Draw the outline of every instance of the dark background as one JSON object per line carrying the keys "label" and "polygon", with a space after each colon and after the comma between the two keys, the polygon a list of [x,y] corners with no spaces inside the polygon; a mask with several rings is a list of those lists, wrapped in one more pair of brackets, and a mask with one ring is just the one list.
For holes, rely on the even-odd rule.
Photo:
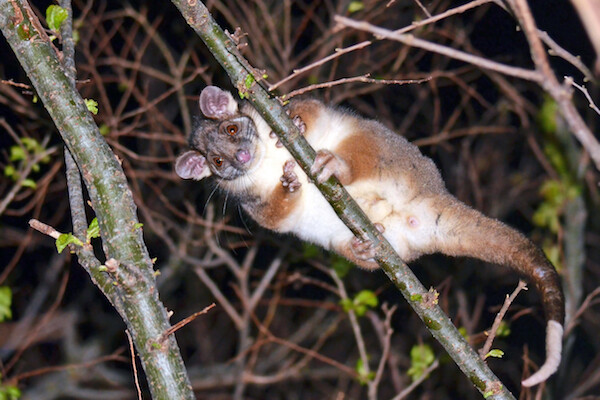
{"label": "dark background", "polygon": [[[217,307],[176,333],[199,399],[353,399],[366,398],[366,387],[331,365],[312,359],[292,376],[263,384],[256,376],[273,376],[297,363],[304,356],[279,343],[267,342],[250,316],[239,330],[205,283],[208,278],[241,314],[247,297],[243,289],[254,290],[273,259],[282,258],[282,265],[257,306],[254,316],[275,335],[354,368],[359,355],[348,317],[339,304],[339,290],[327,271],[339,258],[291,238],[263,231],[209,183],[181,182],[171,170],[175,157],[186,148],[185,141],[197,112],[197,94],[208,83],[232,90],[230,81],[170,2],[74,2],[75,24],[80,37],[77,49],[78,87],[83,97],[98,100],[100,112],[94,117],[123,165],[138,205],[146,242],[161,274],[158,279],[161,297],[176,322],[216,301]],[[433,78],[425,84],[395,85],[351,83],[311,92],[315,96],[377,119],[417,143],[438,165],[451,192],[464,202],[521,230],[544,249],[555,249],[574,309],[599,285],[598,245],[598,173],[559,119],[554,130],[547,131],[541,109],[549,101],[537,85],[389,41],[379,41],[365,49],[344,56],[300,76],[279,88],[281,94],[315,83],[370,73],[372,77],[390,79]],[[0,217],[0,283],[13,291],[13,319],[0,325],[3,383],[16,379],[25,399],[136,398],[123,323],[71,254],[57,254],[52,240],[28,229],[27,220],[37,218],[64,232],[71,231],[60,137],[40,102],[33,103],[33,91],[0,83],[0,115],[20,137],[31,137],[58,150],[31,178],[37,182],[37,190],[22,189]],[[237,1],[207,2],[219,24],[231,31],[239,25],[247,34],[244,55],[257,67],[265,70],[271,83],[343,47],[372,38],[364,33],[334,29],[333,14],[347,14],[347,1]],[[392,319],[392,365],[384,374],[378,397],[387,400],[409,384],[410,348],[428,343],[441,364],[408,398],[421,399],[480,398],[382,273],[352,269],[343,279],[343,287],[352,296],[365,288],[376,293],[380,304],[398,305]],[[478,349],[505,295],[513,291],[519,278],[505,269],[470,259],[452,259],[434,254],[410,265],[424,284],[440,291],[440,304]],[[527,43],[511,15],[492,3],[411,32],[416,36],[515,66],[533,68]],[[512,333],[494,342],[506,355],[488,362],[514,395],[532,399],[538,389],[521,390],[523,358],[539,364],[544,358],[544,320],[536,292],[521,293],[506,317]],[[598,307],[593,300],[584,307],[566,342],[565,359],[558,374],[541,390],[547,398],[589,398],[599,392]],[[586,35],[569,1],[530,2],[539,27],[590,68],[596,60]],[[585,259],[581,266],[567,264],[564,251],[572,229],[566,204],[539,192],[549,179],[579,189],[577,199],[587,215],[584,232],[573,240],[583,244]],[[366,8],[350,16],[395,30],[425,17],[416,3],[399,0],[386,10],[386,1],[365,1]],[[377,330],[385,316],[379,306],[358,320],[374,369],[382,353]],[[29,84],[9,47],[0,39],[0,78]],[[561,58],[549,58],[557,77],[572,76],[581,83],[584,76]],[[14,139],[0,126],[0,166],[19,165],[8,158]],[[573,98],[593,133],[598,119],[578,91]],[[535,220],[536,212],[550,203],[559,228],[553,230]],[[241,277],[206,244],[209,239],[236,263],[250,265]],[[448,1],[423,3],[435,15],[461,3]],[[4,199],[15,183],[0,175],[0,199]],[[252,371],[253,380],[240,384],[240,369]],[[41,16],[51,2],[34,1]],[[587,82],[592,97],[596,99],[596,82]],[[181,78],[174,72],[176,64],[183,65]],[[31,377],[21,374],[48,368]],[[572,280],[580,269],[583,279]],[[111,362],[100,358],[112,354]]]}

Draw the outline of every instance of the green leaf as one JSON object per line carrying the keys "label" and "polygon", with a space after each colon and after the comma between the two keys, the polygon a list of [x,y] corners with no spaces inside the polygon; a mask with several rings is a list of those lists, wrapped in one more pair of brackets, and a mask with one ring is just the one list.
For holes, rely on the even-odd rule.
{"label": "green leaf", "polygon": [[248,74],[245,79],[245,81],[244,83],[246,88],[249,89],[250,89],[252,85],[255,81],[254,75]]}
{"label": "green leaf", "polygon": [[332,266],[337,276],[341,278],[344,278],[353,267],[353,264],[341,257],[335,256],[333,262],[332,261]]}
{"label": "green leaf", "polygon": [[348,7],[348,12],[350,13],[354,13],[364,9],[364,3],[361,1],[351,1]]}
{"label": "green leaf", "polygon": [[355,305],[356,304],[364,304],[370,307],[376,307],[378,304],[378,299],[376,295],[373,291],[367,290],[361,290],[356,296],[354,300]]}
{"label": "green leaf", "polygon": [[496,337],[502,338],[503,337],[508,337],[511,333],[510,325],[505,321],[501,321],[501,322],[496,332]]}
{"label": "green leaf", "polygon": [[14,161],[13,162],[22,160],[26,159],[27,155],[25,151],[21,146],[15,145],[10,147],[10,161]]}
{"label": "green leaf", "polygon": [[424,374],[426,369],[435,361],[435,356],[432,349],[430,345],[424,344],[412,346],[410,353],[411,362],[411,366],[407,373],[411,378],[414,382],[418,379]]}
{"label": "green leaf", "polygon": [[353,300],[345,299],[339,302],[347,313],[352,309],[359,317],[363,316],[369,308],[377,307],[378,303],[378,299],[374,292],[367,290],[363,290],[356,295]]}
{"label": "green leaf", "polygon": [[133,229],[134,230],[138,229],[143,227],[144,224],[142,223],[137,222],[139,223],[134,224]]}
{"label": "green leaf", "polygon": [[375,378],[375,371],[367,372],[366,366],[364,364],[362,359],[358,359],[356,364],[356,368],[355,369],[359,376],[358,378],[361,385],[364,385],[371,381]]}
{"label": "green leaf", "polygon": [[354,305],[351,299],[342,299],[341,301],[340,299],[340,304],[345,312],[349,312],[349,311],[354,309]]}
{"label": "green leaf", "polygon": [[101,124],[99,128],[100,134],[103,136],[107,136],[110,132],[110,128],[109,126],[105,124]]}
{"label": "green leaf", "polygon": [[424,297],[420,294],[413,294],[415,295],[411,295],[410,298],[411,301],[421,301],[423,298]]}
{"label": "green leaf", "polygon": [[303,243],[303,258],[308,259],[319,257],[321,253],[320,248],[312,244],[308,243]]}
{"label": "green leaf", "polygon": [[15,386],[9,385],[7,386],[0,386],[0,400],[17,400],[22,396],[21,391]]}
{"label": "green leaf", "polygon": [[12,305],[12,291],[10,287],[6,286],[0,286],[0,322],[3,322],[12,318],[11,303]]}
{"label": "green leaf", "polygon": [[559,273],[562,269],[562,264],[561,249],[559,245],[555,242],[551,240],[546,240],[543,245],[542,249],[548,259],[555,267]]}
{"label": "green leaf", "polygon": [[60,253],[70,244],[74,244],[79,246],[83,246],[85,244],[82,242],[76,237],[71,233],[67,233],[65,234],[61,234],[56,240],[56,245],[58,252],[59,253]]}
{"label": "green leaf", "polygon": [[67,10],[57,5],[50,5],[46,10],[46,20],[49,28],[53,31],[59,31],[61,24],[65,21],[68,16]]}
{"label": "green leaf", "polygon": [[558,105],[550,96],[546,96],[537,116],[538,125],[542,131],[548,133],[552,133],[556,132],[557,126]]}
{"label": "green leaf", "polygon": [[504,353],[502,350],[498,349],[491,349],[484,357],[484,359],[487,359],[489,357],[502,358],[504,354]]}
{"label": "green leaf", "polygon": [[100,232],[97,218],[95,217],[90,223],[89,227],[87,228],[86,237],[86,243],[90,243],[91,239],[100,237]]}
{"label": "green leaf", "polygon": [[17,173],[15,167],[11,165],[7,165],[4,170],[4,174],[5,176],[14,180],[17,180],[18,178]]}
{"label": "green leaf", "polygon": [[41,146],[37,141],[36,139],[27,137],[25,137],[21,139],[21,143],[24,145],[27,150],[33,153],[40,148],[41,148]]}
{"label": "green leaf", "polygon": [[9,400],[18,400],[21,396],[22,394],[20,390],[15,386],[6,386],[6,391]]}
{"label": "green leaf", "polygon": [[91,99],[84,99],[86,106],[91,113],[95,115],[98,113],[98,104],[95,100]]}
{"label": "green leaf", "polygon": [[23,187],[27,187],[35,190],[37,188],[37,184],[34,180],[30,179],[24,179],[21,184]]}

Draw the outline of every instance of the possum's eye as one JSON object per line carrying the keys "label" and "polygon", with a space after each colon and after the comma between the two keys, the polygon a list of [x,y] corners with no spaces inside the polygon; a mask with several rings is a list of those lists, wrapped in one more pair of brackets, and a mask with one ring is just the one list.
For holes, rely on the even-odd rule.
{"label": "possum's eye", "polygon": [[223,163],[223,158],[221,157],[214,157],[213,160],[214,164],[218,167],[221,167]]}
{"label": "possum's eye", "polygon": [[226,130],[228,134],[233,136],[234,135],[238,132],[238,126],[233,124],[227,126]]}

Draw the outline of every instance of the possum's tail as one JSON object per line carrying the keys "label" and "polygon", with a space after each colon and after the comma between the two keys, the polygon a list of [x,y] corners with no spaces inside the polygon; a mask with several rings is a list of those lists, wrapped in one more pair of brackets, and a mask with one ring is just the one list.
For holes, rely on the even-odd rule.
{"label": "possum's tail", "polygon": [[561,359],[564,316],[564,299],[558,274],[541,250],[522,234],[502,223],[487,217],[453,198],[449,205],[444,206],[438,217],[438,227],[443,238],[439,244],[439,251],[449,255],[474,257],[485,261],[507,266],[515,270],[534,286],[540,294],[547,322],[546,337],[546,361],[536,373],[522,382],[522,386],[534,386],[544,381],[557,370]]}

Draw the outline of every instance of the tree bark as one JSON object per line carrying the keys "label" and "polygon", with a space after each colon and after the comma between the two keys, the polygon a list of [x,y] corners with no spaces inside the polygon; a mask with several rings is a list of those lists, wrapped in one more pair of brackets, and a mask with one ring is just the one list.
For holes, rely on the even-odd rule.
{"label": "tree bark", "polygon": [[173,335],[163,342],[159,342],[159,338],[170,326],[165,308],[159,300],[152,263],[142,237],[142,230],[137,224],[136,208],[123,171],[117,159],[100,133],[82,98],[71,83],[58,57],[58,52],[51,43],[39,21],[25,0],[0,0],[0,28],[32,83],[39,97],[52,118],[81,173],[99,223],[104,251],[107,259],[114,259],[116,268],[101,268],[90,249],[85,247],[77,249],[81,260],[94,281],[115,307],[125,322],[131,334],[144,369],[153,399],[194,399],[190,382]]}

